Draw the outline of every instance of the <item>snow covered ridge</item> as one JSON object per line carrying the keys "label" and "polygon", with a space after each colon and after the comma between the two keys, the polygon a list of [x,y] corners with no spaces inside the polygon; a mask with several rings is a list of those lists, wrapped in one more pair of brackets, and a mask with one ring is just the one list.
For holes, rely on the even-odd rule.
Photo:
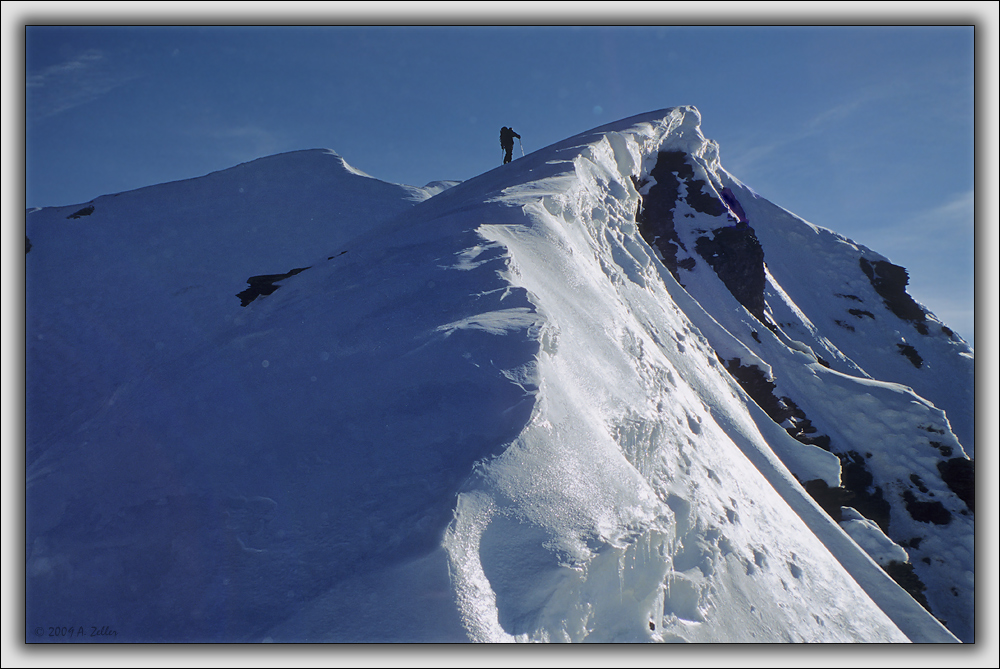
{"label": "snow covered ridge", "polygon": [[[769,204],[721,169],[718,147],[701,135],[698,110],[687,106],[627,119],[566,140],[463,183],[438,182],[419,189],[378,182],[325,151],[288,153],[196,179],[98,199],[85,206],[34,211],[27,218],[27,639],[33,630],[86,614],[130,641],[937,641],[972,640],[971,400],[972,350],[931,316],[893,310],[899,280],[887,259]],[[918,597],[947,629],[889,577],[887,571]]]}

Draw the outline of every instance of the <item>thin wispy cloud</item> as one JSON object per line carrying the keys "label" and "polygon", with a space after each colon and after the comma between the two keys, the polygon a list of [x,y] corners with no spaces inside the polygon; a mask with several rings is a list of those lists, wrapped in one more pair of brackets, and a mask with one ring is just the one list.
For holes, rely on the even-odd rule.
{"label": "thin wispy cloud", "polygon": [[970,233],[972,229],[975,199],[974,191],[970,189],[956,196],[940,205],[921,214],[917,219],[920,224],[935,227],[946,225],[950,228],[961,228]]}
{"label": "thin wispy cloud", "polygon": [[805,123],[805,127],[801,133],[801,138],[807,137],[823,131],[830,123],[844,120],[848,118],[866,103],[869,99],[865,98],[855,100],[837,105],[816,115]]}
{"label": "thin wispy cloud", "polygon": [[797,127],[790,128],[782,134],[768,141],[737,149],[732,159],[727,161],[727,169],[731,168],[734,173],[750,173],[756,166],[765,161],[768,157],[784,148],[828,131],[831,125],[845,121],[854,115],[864,110],[867,105],[883,94],[871,89],[865,89],[858,92],[854,98],[819,112],[804,121]]}
{"label": "thin wispy cloud", "polygon": [[926,247],[931,241],[936,249],[955,248],[969,248],[971,261],[971,247],[969,243],[974,231],[974,191],[970,189],[954,196],[938,205],[902,218],[898,223],[880,228],[877,232],[873,231],[871,243],[875,244],[892,242],[895,246],[904,249],[920,249]]}
{"label": "thin wispy cloud", "polygon": [[109,59],[105,53],[96,49],[89,49],[65,61],[45,68],[26,77],[26,94],[28,118],[42,119],[51,117],[99,98],[114,89],[141,76],[121,67]]}

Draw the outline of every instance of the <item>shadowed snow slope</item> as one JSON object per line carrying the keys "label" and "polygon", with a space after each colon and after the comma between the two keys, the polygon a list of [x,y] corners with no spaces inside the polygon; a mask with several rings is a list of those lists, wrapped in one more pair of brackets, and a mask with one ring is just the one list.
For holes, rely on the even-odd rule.
{"label": "shadowed snow slope", "polygon": [[900,312],[882,277],[896,277],[886,259],[762,200],[723,170],[692,106],[630,118],[566,140],[463,183],[435,182],[422,189],[379,182],[325,150],[281,154],[206,176],[27,215],[27,630],[69,618],[102,621],[124,641],[948,641],[972,639],[971,369],[973,351],[926,312]]}

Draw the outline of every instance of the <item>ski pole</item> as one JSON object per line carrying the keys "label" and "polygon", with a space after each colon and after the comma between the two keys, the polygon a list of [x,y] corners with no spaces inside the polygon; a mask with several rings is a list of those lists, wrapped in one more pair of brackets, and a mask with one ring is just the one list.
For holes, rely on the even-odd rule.
{"label": "ski pole", "polygon": [[520,138],[518,138],[519,148],[520,146],[522,157],[524,157],[523,145]]}

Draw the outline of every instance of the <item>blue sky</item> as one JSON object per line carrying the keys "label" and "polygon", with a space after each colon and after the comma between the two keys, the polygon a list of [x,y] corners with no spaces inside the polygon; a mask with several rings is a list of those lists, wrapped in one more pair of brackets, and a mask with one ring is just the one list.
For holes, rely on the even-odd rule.
{"label": "blue sky", "polygon": [[512,125],[528,153],[597,125],[660,108],[690,104],[702,111],[704,135],[719,142],[723,166],[766,198],[812,222],[863,243],[911,271],[911,293],[967,340],[973,343],[974,153],[974,28],[970,26],[522,27],[28,27],[25,34],[26,206],[74,205],[105,194],[204,174],[273,153],[318,147],[334,149],[354,166],[382,180],[420,186],[437,179],[467,179],[501,164],[498,128]]}

